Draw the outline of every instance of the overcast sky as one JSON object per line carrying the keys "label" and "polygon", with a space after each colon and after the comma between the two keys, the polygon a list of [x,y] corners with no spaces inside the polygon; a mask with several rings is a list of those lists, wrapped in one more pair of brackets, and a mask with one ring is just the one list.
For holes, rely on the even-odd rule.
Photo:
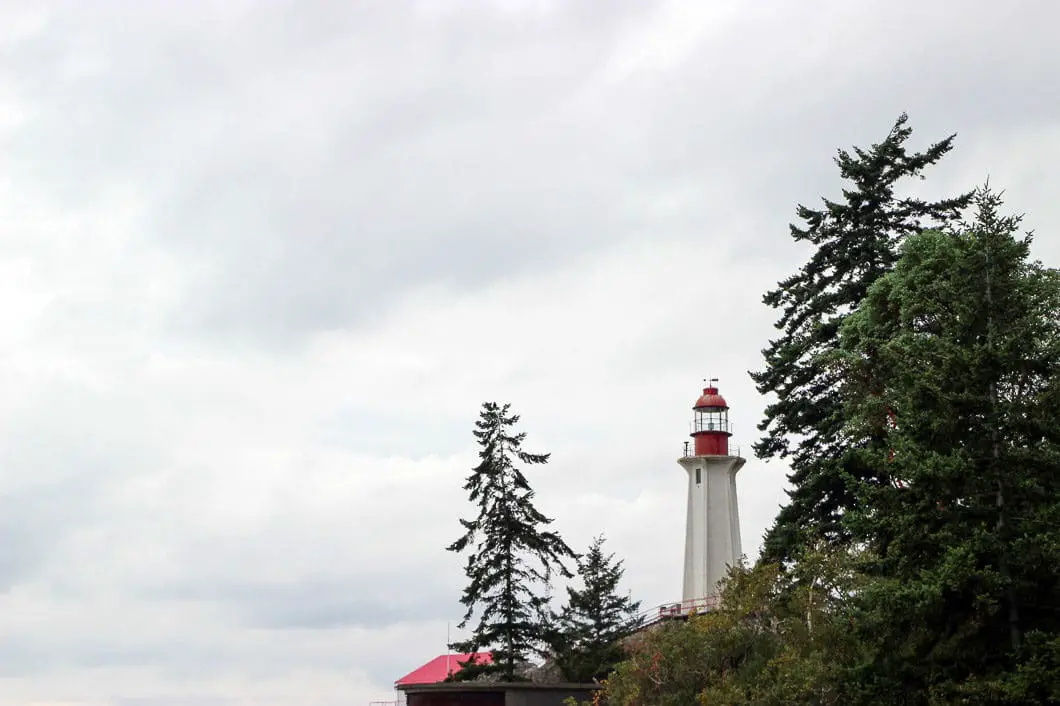
{"label": "overcast sky", "polygon": [[[957,148],[921,187],[930,195],[952,194],[990,179],[1037,232],[1036,256],[1060,265],[1057,159],[1060,154],[1060,6],[1053,2],[655,2],[131,0],[0,2],[0,702],[7,706],[339,706],[390,697],[392,681],[444,650],[447,621],[458,621],[463,559],[443,551],[471,510],[459,488],[476,458],[471,428],[483,400],[510,401],[521,416],[529,450],[552,452],[552,463],[532,472],[539,505],[576,549],[602,531],[627,567],[627,587],[647,605],[680,599],[685,484],[678,457],[703,377],[718,376],[745,451],[765,403],[746,377],[774,329],[760,295],[804,260],[787,235],[796,204],[839,194],[834,150],[881,140],[901,111],[909,111],[916,147],[957,132]],[[738,476],[744,548],[753,557],[783,495],[785,467],[751,458]]]}

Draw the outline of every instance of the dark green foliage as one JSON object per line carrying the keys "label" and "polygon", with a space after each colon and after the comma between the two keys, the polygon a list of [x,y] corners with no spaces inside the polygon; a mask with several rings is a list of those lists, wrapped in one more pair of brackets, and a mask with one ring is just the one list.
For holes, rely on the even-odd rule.
{"label": "dark green foliage", "polygon": [[796,704],[847,705],[845,670],[857,659],[857,647],[852,639],[846,602],[856,580],[846,556],[815,553],[799,564],[807,571],[791,584],[792,573],[781,571],[778,565],[760,563],[752,569],[734,568],[723,585],[720,606],[716,611],[664,624],[637,637],[630,646],[630,655],[606,680],[600,703],[615,706],[646,704],[665,706],[740,704],[763,706]]}
{"label": "dark green foliage", "polygon": [[1060,274],[1029,260],[1029,238],[1016,238],[1019,219],[999,216],[1000,197],[984,188],[976,193],[976,219],[955,232],[927,232],[907,239],[895,270],[872,286],[862,307],[844,323],[837,369],[845,375],[844,393],[852,438],[884,428],[885,445],[859,451],[861,464],[874,469],[876,482],[858,483],[860,505],[846,518],[855,540],[871,548],[876,558],[862,567],[872,579],[861,596],[858,626],[870,654],[853,680],[863,685],[865,702],[958,703],[1031,703],[1057,693],[1060,589],[1060,406],[1056,392],[1060,371]]}
{"label": "dark green foliage", "polygon": [[641,604],[616,592],[624,572],[621,561],[616,561],[613,555],[605,555],[602,548],[603,538],[599,537],[594,540],[586,554],[578,560],[578,577],[582,585],[580,589],[567,586],[567,603],[553,621],[554,629],[550,640],[554,659],[568,682],[587,682],[604,678],[625,655],[618,640],[634,631],[639,624],[638,613]]}
{"label": "dark green foliage", "polygon": [[541,645],[546,631],[539,619],[540,604],[555,571],[566,577],[573,576],[562,562],[575,555],[557,533],[544,529],[553,522],[534,507],[534,492],[522,471],[513,464],[517,461],[529,465],[548,463],[548,454],[532,454],[521,450],[525,434],[512,431],[520,418],[509,412],[510,404],[484,403],[474,434],[481,448],[479,465],[474,468],[465,485],[470,501],[478,506],[478,516],[472,520],[459,520],[466,533],[448,547],[448,551],[461,552],[470,549],[465,570],[469,582],[460,600],[467,610],[459,627],[465,627],[479,607],[479,617],[470,640],[453,646],[462,653],[491,648],[494,661],[489,665],[471,665],[456,674],[458,679],[471,679],[483,673],[498,674],[504,680],[513,681],[519,678],[517,671]]}
{"label": "dark green foliage", "polygon": [[901,241],[910,234],[953,221],[969,201],[969,194],[932,203],[898,194],[898,189],[940,160],[952,147],[953,135],[918,153],[908,153],[905,144],[912,132],[903,113],[884,140],[868,149],[840,150],[836,161],[843,179],[851,183],[840,201],[824,200],[824,208],[816,210],[799,204],[796,212],[803,225],[790,227],[792,238],[814,247],[808,263],[763,298],[766,304],[782,312],[776,326],[783,333],[764,350],[765,369],[751,374],[760,393],[776,395],[759,427],[765,435],[754,447],[759,458],[787,458],[792,469],[790,503],[783,508],[766,539],[765,560],[789,560],[799,545],[815,536],[842,540],[847,536],[840,519],[855,499],[844,477],[862,477],[871,472],[845,453],[853,446],[871,444],[871,439],[849,437],[849,431],[843,430],[838,372],[825,366],[821,359],[837,347],[839,326],[851,309],[860,304],[870,285],[895,265]]}
{"label": "dark green foliage", "polygon": [[[817,246],[812,260],[766,300],[783,311],[780,326],[785,335],[766,350],[767,370],[754,375],[760,390],[778,395],[767,415],[758,453],[791,459],[795,491],[769,536],[763,557],[752,570],[735,569],[725,583],[720,610],[638,635],[628,656],[608,677],[598,702],[615,706],[679,704],[1060,704],[1060,273],[1030,259],[1030,238],[1017,235],[1020,218],[1000,216],[1001,198],[987,187],[961,198],[933,204],[898,199],[892,189],[898,178],[916,175],[949,151],[950,139],[909,158],[901,145],[910,136],[903,117],[883,144],[837,160],[845,177],[855,182],[840,205],[828,202],[821,213],[799,207],[807,227],[792,234]],[[957,210],[974,201],[971,222],[958,222]]]}

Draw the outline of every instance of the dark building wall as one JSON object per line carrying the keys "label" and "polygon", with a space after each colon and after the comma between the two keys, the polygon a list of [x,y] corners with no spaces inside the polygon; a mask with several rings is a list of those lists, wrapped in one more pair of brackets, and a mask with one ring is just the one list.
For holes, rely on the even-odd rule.
{"label": "dark building wall", "polygon": [[485,692],[481,691],[467,692],[458,692],[443,692],[411,693],[407,694],[407,706],[506,706],[504,692]]}
{"label": "dark building wall", "polygon": [[505,706],[564,706],[564,702],[567,698],[574,697],[578,703],[591,700],[592,690],[586,689],[558,690],[510,690],[506,695]]}
{"label": "dark building wall", "polygon": [[591,700],[594,688],[579,688],[579,685],[560,685],[552,686],[524,684],[517,685],[505,684],[490,685],[476,684],[469,684],[465,686],[436,684],[419,687],[409,687],[406,691],[407,706],[565,706],[564,701],[572,696],[578,703]]}

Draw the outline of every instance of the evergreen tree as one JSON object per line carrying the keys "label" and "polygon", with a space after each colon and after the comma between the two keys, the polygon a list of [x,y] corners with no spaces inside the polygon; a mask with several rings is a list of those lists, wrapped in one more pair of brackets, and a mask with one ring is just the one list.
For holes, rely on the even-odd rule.
{"label": "evergreen tree", "polygon": [[800,271],[779,283],[777,289],[765,294],[764,303],[782,312],[776,326],[783,333],[764,350],[765,369],[751,374],[760,393],[776,395],[759,427],[765,435],[754,447],[759,458],[788,458],[791,468],[790,502],[783,508],[765,540],[764,560],[786,560],[812,535],[843,541],[847,535],[839,518],[854,502],[852,490],[844,479],[863,477],[868,471],[845,456],[850,447],[873,443],[871,439],[849,437],[842,427],[839,372],[824,365],[823,358],[837,347],[839,326],[851,309],[860,304],[871,284],[892,268],[898,257],[898,245],[909,234],[953,221],[968,203],[970,195],[930,202],[900,195],[897,190],[939,160],[952,148],[953,134],[922,152],[908,153],[905,145],[912,132],[903,113],[884,140],[868,149],[840,150],[836,161],[842,178],[850,182],[841,202],[824,199],[823,209],[815,210],[799,204],[796,212],[803,225],[790,225],[791,237],[814,246],[813,254]]}
{"label": "evergreen tree", "polygon": [[843,324],[838,368],[845,376],[844,395],[851,436],[885,430],[885,445],[860,451],[860,462],[888,482],[859,484],[860,506],[845,518],[856,539],[877,557],[863,567],[873,579],[859,598],[862,611],[856,621],[870,654],[855,676],[866,703],[1037,703],[1060,699],[1060,518],[1060,273],[1028,259],[1030,238],[1015,237],[1020,218],[999,216],[1000,197],[984,188],[976,193],[976,219],[956,232],[928,232],[908,238],[895,270],[872,286],[863,305]]}
{"label": "evergreen tree", "polygon": [[489,646],[494,654],[490,665],[470,665],[456,674],[458,679],[471,679],[483,673],[499,674],[502,680],[513,681],[519,678],[517,671],[540,646],[546,636],[544,627],[538,619],[541,601],[555,571],[566,577],[573,576],[562,561],[575,555],[557,533],[544,529],[553,522],[534,507],[534,491],[515,462],[531,465],[548,463],[549,454],[532,454],[521,449],[526,434],[513,432],[520,417],[509,412],[510,404],[483,403],[474,434],[480,446],[479,462],[464,485],[471,502],[477,504],[478,514],[474,520],[459,520],[466,532],[448,547],[448,551],[461,552],[470,549],[465,570],[469,581],[460,600],[467,610],[459,627],[465,627],[479,607],[479,617],[470,639],[453,647],[462,652],[474,652]]}
{"label": "evergreen tree", "polygon": [[639,626],[640,602],[616,593],[624,572],[622,561],[616,561],[613,554],[605,555],[602,548],[604,540],[602,536],[594,539],[587,553],[578,560],[578,577],[582,585],[580,589],[567,586],[567,602],[554,622],[556,628],[552,638],[553,656],[568,682],[587,682],[604,678],[624,656],[619,640],[628,635]]}

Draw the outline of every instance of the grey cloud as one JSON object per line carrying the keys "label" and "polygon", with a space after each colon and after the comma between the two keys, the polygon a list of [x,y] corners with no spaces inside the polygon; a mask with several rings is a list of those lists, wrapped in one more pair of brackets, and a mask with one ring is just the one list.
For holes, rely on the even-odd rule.
{"label": "grey cloud", "polygon": [[[82,479],[78,484],[68,483],[6,493],[0,496],[0,535],[3,539],[0,549],[0,592],[11,588],[38,574],[42,567],[46,566],[59,543],[74,527],[84,523],[93,501],[93,495],[98,493],[99,485]],[[35,469],[15,466],[15,472],[31,473]]]}
{"label": "grey cloud", "polygon": [[[568,255],[627,231],[609,198],[592,179],[561,185],[553,172],[558,148],[543,111],[577,90],[583,68],[599,60],[610,25],[600,23],[560,58],[541,53],[572,31],[552,18],[527,26],[483,13],[476,43],[459,36],[470,29],[398,14],[349,12],[307,22],[301,5],[236,22],[167,27],[128,5],[84,22],[57,19],[52,42],[35,48],[31,73],[42,80],[26,91],[40,106],[19,135],[14,152],[23,165],[37,165],[42,154],[63,153],[62,170],[46,173],[50,184],[66,184],[55,200],[78,203],[114,183],[128,183],[150,201],[151,213],[143,227],[162,246],[184,255],[198,276],[187,283],[188,305],[173,324],[180,330],[205,328],[220,334],[284,339],[382,314],[395,294],[420,282],[441,281],[469,287]],[[93,58],[105,67],[87,78],[62,77],[65,65]],[[584,196],[575,210],[562,195],[573,188]],[[138,24],[167,35],[159,45]],[[267,56],[240,54],[273,43]],[[130,28],[108,44],[118,26]],[[73,49],[59,40],[75,36]]]}
{"label": "grey cloud", "polygon": [[[110,484],[150,468],[160,457],[151,446],[150,426],[130,423],[140,413],[131,406],[123,411],[118,396],[90,392],[79,384],[57,381],[41,381],[34,386],[35,398],[27,400],[16,394],[19,403],[15,415],[9,415],[0,429],[0,489],[0,589],[9,588],[37,575],[53,558],[63,540],[78,529],[98,523],[104,516],[105,496]],[[99,416],[100,409],[108,409],[106,418]],[[126,432],[137,429],[131,439]]]}
{"label": "grey cloud", "polygon": [[[178,672],[196,672],[204,677],[218,674],[221,670],[217,658],[226,656],[223,649],[212,649],[208,642],[182,640],[183,644],[175,644],[171,638],[155,641],[137,636],[135,626],[127,625],[89,635],[65,635],[59,640],[53,631],[42,634],[15,633],[6,635],[0,642],[0,674],[8,676],[30,676],[38,680],[57,670],[71,667],[88,669],[121,666],[155,665]],[[189,642],[196,642],[190,650]]]}
{"label": "grey cloud", "polygon": [[[720,374],[745,448],[763,404],[742,372],[758,366],[773,316],[759,304],[761,293],[802,261],[786,232],[796,204],[838,193],[833,151],[878,140],[901,110],[909,110],[918,145],[958,131],[957,150],[925,185],[928,190],[967,188],[1002,166],[1044,253],[1057,253],[1053,178],[1041,153],[1055,145],[1060,96],[1052,32],[1060,9],[1049,2],[831,3],[815,6],[673,4],[684,11],[720,14],[697,36],[694,18],[656,27],[662,3],[435,3],[153,3],[39,4],[43,24],[14,35],[0,7],[0,176],[3,184],[0,337],[0,540],[0,702],[12,677],[34,681],[30,693],[51,697],[74,668],[130,667],[158,688],[107,685],[110,703],[242,703],[222,683],[233,675],[285,678],[303,668],[344,675],[362,668],[385,694],[392,679],[442,650],[439,621],[459,617],[460,560],[442,549],[469,510],[458,488],[474,460],[470,432],[481,399],[511,400],[523,418],[530,448],[555,454],[533,477],[543,509],[578,549],[603,530],[626,561],[631,588],[648,602],[669,600],[679,577],[683,485],[675,463],[699,377]],[[740,478],[746,547],[753,547],[780,494],[783,464],[750,462]],[[323,331],[370,352],[363,366],[409,351],[409,365],[354,375],[314,349]],[[51,617],[47,624],[18,623],[22,604]]]}
{"label": "grey cloud", "polygon": [[325,446],[356,450],[381,456],[407,456],[415,458],[423,454],[444,456],[459,452],[470,442],[473,421],[455,419],[439,412],[429,400],[412,401],[400,410],[374,409],[353,406],[338,410],[319,421],[314,440]]}
{"label": "grey cloud", "polygon": [[28,675],[37,675],[55,666],[54,661],[50,660],[47,651],[31,640],[23,636],[4,635],[0,640],[0,677],[16,677]]}
{"label": "grey cloud", "polygon": [[[237,610],[250,627],[277,630],[330,629],[356,627],[373,629],[404,621],[422,621],[453,612],[453,597],[450,588],[415,570],[399,572],[391,570],[375,579],[374,587],[352,581],[310,582],[282,587],[274,586],[248,585],[237,599],[234,594],[228,599],[238,606]],[[373,595],[363,595],[368,588]]]}
{"label": "grey cloud", "polygon": [[238,698],[232,698],[201,696],[190,696],[185,695],[178,697],[118,697],[113,702],[115,706],[185,706],[190,703],[200,706],[228,706],[241,703]]}
{"label": "grey cloud", "polygon": [[[935,31],[950,16],[929,10],[912,16],[874,5],[856,15],[836,4],[819,31],[786,31],[805,11],[793,8],[754,12],[696,47],[674,73],[642,68],[610,85],[603,78],[622,50],[621,35],[646,20],[649,4],[631,3],[605,13],[576,3],[530,20],[495,10],[416,14],[404,8],[280,5],[250,16],[216,9],[197,18],[124,3],[86,19],[70,6],[29,49],[26,71],[41,81],[27,92],[39,106],[15,144],[24,165],[39,162],[40,154],[63,154],[48,182],[68,184],[57,197],[77,203],[115,182],[131,184],[148,201],[143,237],[187,261],[186,300],[170,321],[174,332],[277,345],[297,344],[306,333],[380,321],[403,292],[436,281],[471,290],[521,272],[536,271],[633,237],[700,238],[710,228],[750,221],[762,230],[737,246],[740,256],[769,257],[760,243],[784,240],[784,226],[763,214],[785,213],[808,194],[801,186],[833,176],[827,158],[837,146],[879,137],[902,109],[909,109],[925,139],[976,129],[1016,113],[1025,125],[1048,120],[1060,105],[1047,76],[1054,69],[1032,52],[1013,51],[1004,63],[985,59],[981,48],[1001,17],[1040,34],[1048,24],[1010,7],[969,5],[960,30],[936,41]],[[845,60],[799,57],[799,50],[831,42],[857,54]],[[89,78],[63,78],[70,64],[93,58],[105,66]],[[658,214],[650,202],[681,193],[679,216]],[[903,34],[915,52],[864,38]]]}
{"label": "grey cloud", "polygon": [[[249,569],[246,579],[229,578],[210,583],[200,577],[198,583],[153,591],[149,595],[216,604],[239,624],[252,629],[279,630],[326,630],[351,627],[373,629],[400,622],[418,622],[457,612],[460,557],[442,555],[441,560],[432,559],[367,567],[363,562],[350,566],[350,571],[329,578],[293,575],[283,583],[257,578]],[[350,542],[381,541],[377,532],[361,538],[350,538]],[[283,562],[283,551],[275,553],[275,561]],[[414,549],[420,554],[426,547],[420,546]]]}

